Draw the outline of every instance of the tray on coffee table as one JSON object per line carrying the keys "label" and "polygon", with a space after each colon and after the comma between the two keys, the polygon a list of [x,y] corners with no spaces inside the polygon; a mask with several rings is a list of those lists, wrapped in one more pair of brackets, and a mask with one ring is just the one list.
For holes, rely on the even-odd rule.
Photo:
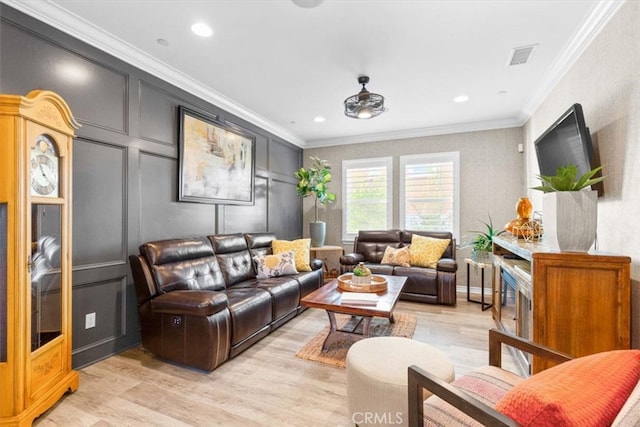
{"label": "tray on coffee table", "polygon": [[387,290],[387,279],[381,276],[371,275],[371,284],[363,284],[353,283],[352,279],[353,275],[352,273],[345,273],[337,278],[338,282],[338,286],[341,290],[351,292],[383,292]]}

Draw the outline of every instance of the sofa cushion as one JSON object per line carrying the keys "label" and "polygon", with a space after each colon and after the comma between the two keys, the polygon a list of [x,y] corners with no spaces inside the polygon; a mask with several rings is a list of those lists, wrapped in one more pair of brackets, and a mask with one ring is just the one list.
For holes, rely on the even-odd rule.
{"label": "sofa cushion", "polygon": [[225,284],[221,269],[214,255],[213,248],[206,238],[190,238],[188,239],[172,239],[149,242],[140,246],[140,252],[147,260],[157,288],[157,293],[170,292],[174,290],[225,290]]}
{"label": "sofa cushion", "polygon": [[409,267],[409,252],[410,246],[406,247],[399,248],[395,248],[388,246],[385,250],[381,263],[383,264],[396,265],[400,266]]}
{"label": "sofa cushion", "polygon": [[208,236],[213,246],[216,257],[224,278],[227,287],[255,278],[256,274],[254,270],[253,263],[244,235],[239,234],[228,234]]}
{"label": "sofa cushion", "polygon": [[527,379],[510,390],[496,405],[496,409],[524,426],[542,425],[565,426],[599,426],[611,424],[627,399],[640,378],[640,350],[618,350],[599,353],[578,358],[547,369]]}
{"label": "sofa cushion", "polygon": [[310,237],[305,239],[300,239],[292,241],[280,240],[273,240],[272,243],[273,253],[278,254],[289,251],[294,251],[296,268],[300,272],[304,272],[311,271],[310,262]]}
{"label": "sofa cushion", "polygon": [[299,273],[297,272],[295,265],[294,251],[288,251],[277,254],[269,255],[254,256],[254,260],[257,274],[257,279],[262,279],[290,275]]}
{"label": "sofa cushion", "polygon": [[[512,388],[524,379],[508,371],[492,366],[483,366],[455,380],[451,384],[487,405],[492,406]],[[423,409],[424,426],[474,426],[481,427],[482,425],[437,396],[431,396],[424,403]]]}
{"label": "sofa cushion", "polygon": [[364,258],[363,261],[370,263],[380,263],[383,257],[385,251],[388,246],[395,248],[402,247],[402,234],[400,230],[395,229],[393,230],[360,230],[354,244],[354,252],[357,253],[362,254]]}
{"label": "sofa cushion", "polygon": [[273,278],[262,279],[257,283],[257,287],[265,290],[271,294],[272,302],[272,316],[274,321],[281,319],[297,311],[300,299],[300,287],[296,279],[292,277],[271,277]]}
{"label": "sofa cushion", "polygon": [[179,290],[160,295],[151,301],[151,306],[154,312],[160,313],[182,315],[190,315],[204,317],[209,316],[228,307],[228,297],[224,292],[210,291],[186,290]]}
{"label": "sofa cushion", "polygon": [[271,233],[246,233],[245,238],[250,252],[252,256],[263,255],[267,255],[272,254],[272,241],[276,238],[275,234]]}
{"label": "sofa cushion", "polygon": [[258,332],[268,327],[273,318],[273,306],[271,294],[267,290],[261,289],[251,285],[251,283],[240,283],[237,285],[227,289],[228,305],[232,321],[231,345],[234,346],[249,338]]}
{"label": "sofa cushion", "polygon": [[410,255],[409,263],[413,266],[416,266],[430,268],[436,268],[437,262],[450,244],[450,239],[439,239],[413,234],[409,251]]}

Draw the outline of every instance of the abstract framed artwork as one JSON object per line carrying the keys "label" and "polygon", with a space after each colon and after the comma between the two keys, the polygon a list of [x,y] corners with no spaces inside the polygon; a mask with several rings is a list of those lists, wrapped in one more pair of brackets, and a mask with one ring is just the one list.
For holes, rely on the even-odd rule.
{"label": "abstract framed artwork", "polygon": [[179,158],[178,201],[218,204],[251,205],[254,203],[255,169],[255,138],[236,128],[218,122],[206,116],[181,106],[179,110]]}

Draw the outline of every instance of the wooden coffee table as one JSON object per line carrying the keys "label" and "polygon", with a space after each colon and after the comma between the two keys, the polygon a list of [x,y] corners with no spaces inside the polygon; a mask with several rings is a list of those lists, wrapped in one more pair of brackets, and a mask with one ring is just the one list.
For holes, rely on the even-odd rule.
{"label": "wooden coffee table", "polygon": [[[393,323],[393,311],[406,281],[406,277],[396,276],[382,276],[388,281],[387,291],[377,293],[378,297],[377,304],[373,305],[354,304],[342,303],[342,294],[347,292],[339,289],[337,279],[333,279],[301,300],[301,304],[307,307],[323,309],[327,312],[330,323],[330,331],[323,344],[322,351],[326,352],[332,344],[338,340],[343,334],[368,336],[370,323],[373,317],[380,317],[387,318]],[[337,328],[335,313],[362,317],[353,329],[346,330]],[[355,331],[361,322],[363,326],[361,335]]]}

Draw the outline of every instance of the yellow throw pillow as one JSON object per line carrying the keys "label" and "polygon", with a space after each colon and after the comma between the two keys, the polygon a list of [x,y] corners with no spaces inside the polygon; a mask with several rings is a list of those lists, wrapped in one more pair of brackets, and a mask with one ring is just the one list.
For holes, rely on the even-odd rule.
{"label": "yellow throw pillow", "polygon": [[280,240],[273,240],[272,245],[273,253],[278,254],[289,251],[294,251],[295,255],[295,264],[298,272],[306,272],[311,271],[310,262],[310,244],[311,238],[301,239],[292,241]]}
{"label": "yellow throw pillow", "polygon": [[436,268],[437,263],[450,243],[450,239],[439,239],[413,234],[409,252],[409,262],[412,266],[416,266],[430,268]]}
{"label": "yellow throw pillow", "polygon": [[394,265],[405,267],[410,267],[409,261],[410,249],[409,247],[395,248],[388,246],[386,247],[381,263],[381,264],[385,264]]}

